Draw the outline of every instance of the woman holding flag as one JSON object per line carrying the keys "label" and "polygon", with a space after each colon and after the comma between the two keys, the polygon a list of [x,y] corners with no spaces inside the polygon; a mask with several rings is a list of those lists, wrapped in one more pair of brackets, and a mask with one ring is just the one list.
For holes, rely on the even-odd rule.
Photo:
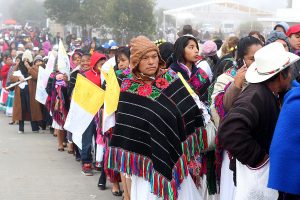
{"label": "woman holding flag", "polygon": [[[38,122],[42,120],[42,116],[40,104],[35,100],[36,86],[36,82],[38,73],[38,69],[32,66],[33,59],[30,51],[26,50],[23,55],[20,55],[17,57],[23,59],[19,64],[14,66],[14,70],[10,78],[11,83],[14,83],[20,81],[22,82],[19,85],[15,86],[15,97],[13,107],[13,121],[19,121],[19,133],[24,133],[24,121],[31,121],[31,127],[33,132],[38,132],[39,130]],[[29,76],[33,77],[26,81],[23,79],[31,77]]]}

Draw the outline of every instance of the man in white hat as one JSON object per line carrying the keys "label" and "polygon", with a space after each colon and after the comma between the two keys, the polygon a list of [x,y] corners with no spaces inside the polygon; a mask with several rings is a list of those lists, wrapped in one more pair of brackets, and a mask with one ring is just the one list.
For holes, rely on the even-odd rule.
{"label": "man in white hat", "polygon": [[246,80],[250,83],[234,103],[227,115],[221,123],[218,136],[221,147],[228,151],[236,161],[236,199],[242,200],[251,199],[272,200],[278,198],[278,192],[267,188],[267,184],[269,173],[269,150],[280,109],[278,93],[283,92],[289,89],[291,84],[291,65],[300,58],[296,55],[286,51],[281,43],[275,42],[258,50],[254,55],[255,61],[248,69],[246,73]]}

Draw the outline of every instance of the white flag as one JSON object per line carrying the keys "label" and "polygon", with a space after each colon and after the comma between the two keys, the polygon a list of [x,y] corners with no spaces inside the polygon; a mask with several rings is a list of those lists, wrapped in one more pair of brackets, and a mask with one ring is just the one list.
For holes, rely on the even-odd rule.
{"label": "white flag", "polygon": [[59,41],[58,57],[58,61],[57,63],[58,67],[58,71],[59,71],[64,74],[66,74],[69,78],[70,72],[70,61],[63,44],[62,40]]}

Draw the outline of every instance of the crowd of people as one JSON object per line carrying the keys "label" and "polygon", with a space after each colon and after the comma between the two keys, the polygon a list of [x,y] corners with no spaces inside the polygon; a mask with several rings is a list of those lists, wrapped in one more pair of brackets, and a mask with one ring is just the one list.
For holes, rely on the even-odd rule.
{"label": "crowd of people", "polygon": [[[121,197],[126,200],[151,200],[155,199],[172,200],[200,200],[204,199],[221,200],[295,200],[300,199],[300,176],[299,172],[300,160],[300,130],[297,112],[300,107],[300,25],[290,26],[283,22],[276,25],[266,39],[258,31],[251,31],[248,36],[242,37],[232,36],[223,41],[218,39],[199,42],[194,35],[195,31],[189,25],[179,32],[178,38],[174,44],[160,40],[154,42],[144,36],[133,37],[127,46],[118,46],[113,40],[101,45],[96,38],[84,41],[69,34],[65,41],[68,53],[70,66],[70,74],[61,71],[56,58],[54,69],[47,81],[46,91],[48,96],[45,105],[36,100],[37,82],[40,67],[45,68],[51,56],[57,57],[58,45],[62,38],[58,32],[55,38],[28,30],[25,37],[23,32],[12,33],[3,31],[0,41],[0,49],[2,57],[1,70],[1,87],[0,110],[13,119],[9,125],[18,124],[18,133],[25,134],[24,121],[30,121],[31,131],[37,133],[48,130],[57,138],[57,151],[62,152],[66,151],[82,164],[81,172],[87,176],[93,176],[95,170],[101,172],[97,187],[105,191],[108,179],[112,185],[112,195]],[[120,88],[117,108],[113,115],[113,126],[107,130],[103,105],[83,133],[80,145],[74,142],[74,134],[64,129],[77,81],[82,76],[104,91],[109,87],[102,69],[106,62],[114,63],[113,68]]]}

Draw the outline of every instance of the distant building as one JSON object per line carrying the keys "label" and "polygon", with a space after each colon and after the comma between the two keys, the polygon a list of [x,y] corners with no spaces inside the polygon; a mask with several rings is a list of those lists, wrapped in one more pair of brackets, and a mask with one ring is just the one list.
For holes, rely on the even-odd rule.
{"label": "distant building", "polygon": [[277,9],[276,13],[274,17],[266,17],[258,18],[258,21],[271,23],[271,26],[275,26],[276,23],[281,22],[286,22],[292,25],[293,24],[300,23],[300,16],[299,12],[300,8],[300,1],[298,0],[290,0],[289,3],[288,8],[282,9]]}
{"label": "distant building", "polygon": [[199,31],[217,32],[221,32],[227,34],[235,33],[240,23],[250,21],[257,21],[257,18],[271,18],[275,16],[275,12],[269,11],[247,6],[234,1],[228,0],[213,0],[215,1],[210,1],[193,5],[191,5],[175,9],[167,10],[163,12],[164,16],[164,30],[166,30],[166,16],[173,16],[176,21],[176,28],[179,29],[183,24],[190,23],[195,27],[198,26]]}

